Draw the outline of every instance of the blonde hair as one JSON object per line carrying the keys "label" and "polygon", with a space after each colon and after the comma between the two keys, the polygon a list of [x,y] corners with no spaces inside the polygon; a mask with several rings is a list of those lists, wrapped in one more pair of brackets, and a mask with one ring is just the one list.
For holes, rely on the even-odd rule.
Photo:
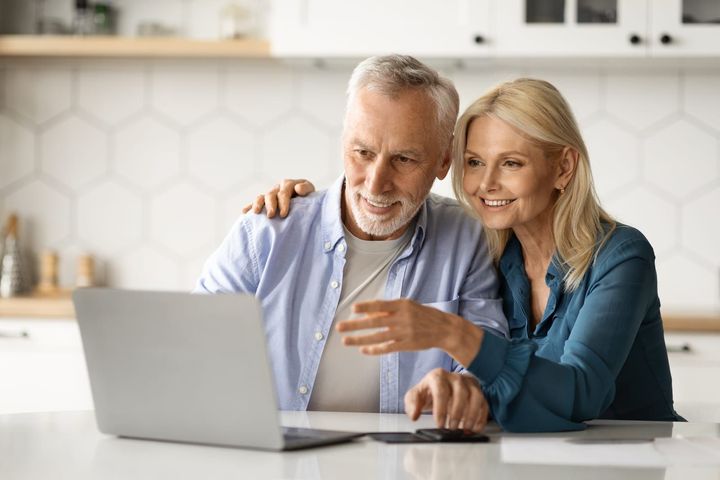
{"label": "blonde hair", "polygon": [[[455,128],[453,144],[453,188],[458,199],[463,206],[477,216],[463,188],[464,156],[469,126],[475,118],[486,116],[498,119],[515,128],[544,151],[546,159],[556,158],[568,146],[578,153],[578,162],[573,176],[565,188],[564,194],[559,195],[553,208],[552,229],[557,257],[564,272],[565,291],[571,291],[577,288],[594,259],[600,247],[616,227],[616,221],[601,208],[594,187],[588,153],[575,119],[566,101],[555,87],[546,81],[526,78],[521,78],[495,86],[469,106],[459,119]],[[485,229],[491,254],[497,263],[501,256],[512,233],[511,229]],[[606,231],[602,223],[610,224]]]}

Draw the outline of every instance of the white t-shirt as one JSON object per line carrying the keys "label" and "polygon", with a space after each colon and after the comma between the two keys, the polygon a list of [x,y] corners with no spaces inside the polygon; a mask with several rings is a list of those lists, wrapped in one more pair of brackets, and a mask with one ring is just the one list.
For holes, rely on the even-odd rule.
{"label": "white t-shirt", "polygon": [[309,404],[308,410],[363,412],[379,412],[380,375],[380,357],[361,354],[357,347],[341,345],[342,335],[335,331],[334,326],[338,321],[353,318],[352,305],[358,302],[384,298],[385,290],[390,266],[410,242],[414,230],[411,225],[403,235],[396,240],[376,241],[360,240],[345,229],[345,239],[347,246],[341,295],[333,322],[318,369]]}

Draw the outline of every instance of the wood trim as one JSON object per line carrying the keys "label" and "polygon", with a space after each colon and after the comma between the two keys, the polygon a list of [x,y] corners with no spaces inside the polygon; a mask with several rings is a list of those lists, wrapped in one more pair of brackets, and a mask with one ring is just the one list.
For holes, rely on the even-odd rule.
{"label": "wood trim", "polygon": [[665,331],[694,332],[720,332],[720,314],[682,314],[675,313],[671,314],[663,315],[663,325]]}
{"label": "wood trim", "polygon": [[270,44],[266,40],[258,39],[216,40],[202,40],[168,37],[144,38],[101,36],[86,37],[54,36],[10,35],[0,37],[0,56],[25,57],[218,57],[241,58],[270,58]]}
{"label": "wood trim", "polygon": [[0,317],[21,317],[44,318],[75,318],[75,314],[71,296],[72,291],[66,290],[62,290],[55,294],[47,295],[34,294],[27,296],[0,299]]}

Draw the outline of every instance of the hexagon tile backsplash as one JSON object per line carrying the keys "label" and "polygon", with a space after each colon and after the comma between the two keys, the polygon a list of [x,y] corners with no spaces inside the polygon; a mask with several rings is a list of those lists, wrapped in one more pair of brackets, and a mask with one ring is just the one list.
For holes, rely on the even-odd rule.
{"label": "hexagon tile backsplash", "polygon": [[[21,233],[27,248],[35,254],[48,247],[60,252],[62,284],[73,284],[75,257],[88,251],[99,259],[99,273],[106,284],[125,288],[191,289],[205,259],[220,242],[245,203],[282,177],[305,176],[326,187],[341,172],[340,137],[348,66],[290,65],[274,61],[118,61],[86,60],[46,62],[27,60],[0,63],[0,213],[18,212],[23,220]],[[565,94],[577,115],[587,142],[599,193],[606,208],[620,220],[641,228],[655,248],[661,300],[666,308],[720,309],[720,89],[720,69],[654,67],[645,69],[541,67],[452,67],[440,66],[457,83],[463,107],[492,84],[521,75],[549,79]],[[448,180],[436,184],[437,193],[451,194]]]}

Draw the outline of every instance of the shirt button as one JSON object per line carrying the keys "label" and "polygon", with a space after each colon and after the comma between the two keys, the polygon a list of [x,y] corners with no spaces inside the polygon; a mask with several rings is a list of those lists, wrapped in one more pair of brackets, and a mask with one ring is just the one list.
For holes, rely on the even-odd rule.
{"label": "shirt button", "polygon": [[324,247],[325,250],[330,250],[332,246],[331,242],[325,242]]}
{"label": "shirt button", "polygon": [[337,289],[339,287],[339,283],[336,281],[332,281],[330,285],[333,289]]}
{"label": "shirt button", "polygon": [[308,393],[308,389],[307,386],[303,385],[298,388],[298,392],[302,395],[304,395]]}
{"label": "shirt button", "polygon": [[314,338],[318,341],[321,341],[324,337],[323,333],[319,331],[314,334]]}
{"label": "shirt button", "polygon": [[339,252],[344,252],[345,250],[345,246],[342,244],[340,244],[337,248]]}

